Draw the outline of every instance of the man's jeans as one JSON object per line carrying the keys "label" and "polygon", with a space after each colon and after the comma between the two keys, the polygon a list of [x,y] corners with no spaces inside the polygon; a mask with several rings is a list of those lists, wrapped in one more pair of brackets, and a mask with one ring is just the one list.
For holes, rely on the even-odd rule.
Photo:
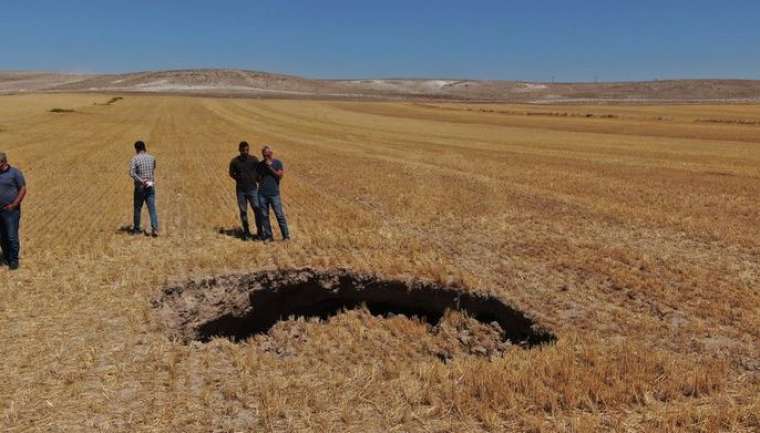
{"label": "man's jeans", "polygon": [[159,223],[156,209],[155,196],[156,196],[155,187],[145,187],[136,185],[134,191],[134,211],[133,230],[137,231],[141,230],[141,215],[143,204],[146,203],[148,208],[152,228],[155,232],[159,230]]}
{"label": "man's jeans", "polygon": [[20,245],[19,230],[21,214],[20,207],[13,210],[8,210],[0,209],[0,245],[4,258],[8,264],[18,263],[19,259]]}
{"label": "man's jeans", "polygon": [[249,204],[253,211],[255,220],[256,230],[256,235],[261,237],[262,233],[261,215],[257,188],[246,191],[236,190],[237,199],[243,231],[245,235],[250,235],[249,221],[247,211]]}
{"label": "man's jeans", "polygon": [[259,193],[259,202],[261,212],[262,239],[269,239],[273,238],[272,229],[269,218],[269,211],[270,205],[274,212],[282,235],[284,239],[288,239],[289,235],[287,223],[283,209],[280,195],[268,195]]}

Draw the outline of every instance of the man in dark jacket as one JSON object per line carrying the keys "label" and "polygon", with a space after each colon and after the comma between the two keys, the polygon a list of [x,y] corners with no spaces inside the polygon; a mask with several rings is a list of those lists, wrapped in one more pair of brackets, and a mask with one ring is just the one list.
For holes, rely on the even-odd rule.
{"label": "man in dark jacket", "polygon": [[26,195],[27,190],[24,177],[20,170],[9,165],[5,153],[0,152],[0,246],[5,261],[11,271],[19,268],[19,259],[20,245],[19,230],[21,215],[21,203]]}
{"label": "man in dark jacket", "polygon": [[[236,181],[236,193],[242,226],[244,240],[257,239],[261,236],[262,232],[259,206],[257,182],[257,167],[259,162],[257,158],[249,153],[250,149],[249,144],[245,141],[239,142],[239,155],[232,159],[229,166],[229,175]],[[250,231],[247,211],[249,203],[253,211],[257,233],[254,238]]]}

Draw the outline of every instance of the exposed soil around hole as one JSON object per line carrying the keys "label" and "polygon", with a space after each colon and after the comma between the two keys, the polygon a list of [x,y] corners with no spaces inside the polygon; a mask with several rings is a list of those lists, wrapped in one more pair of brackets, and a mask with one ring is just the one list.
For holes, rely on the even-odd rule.
{"label": "exposed soil around hole", "polygon": [[488,356],[503,352],[512,345],[527,347],[555,341],[555,336],[538,325],[522,312],[496,298],[468,292],[458,288],[417,280],[384,279],[376,275],[355,273],[348,270],[333,270],[293,269],[217,277],[165,288],[154,302],[160,318],[172,335],[185,341],[208,341],[215,337],[226,337],[236,342],[254,337],[267,350],[286,354],[297,350],[298,341],[308,338],[310,328],[320,324],[358,320],[365,329],[382,324],[392,334],[400,335],[392,327],[423,329],[433,336],[426,349],[444,359],[459,352]]}

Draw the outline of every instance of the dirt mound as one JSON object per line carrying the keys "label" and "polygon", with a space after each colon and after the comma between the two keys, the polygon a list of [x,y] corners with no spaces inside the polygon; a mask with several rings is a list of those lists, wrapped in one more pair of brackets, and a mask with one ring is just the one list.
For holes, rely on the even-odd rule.
{"label": "dirt mound", "polygon": [[[512,344],[527,347],[555,341],[555,337],[517,309],[493,297],[483,296],[452,287],[416,280],[384,279],[376,275],[354,273],[348,270],[293,269],[213,278],[165,288],[154,303],[160,318],[172,336],[188,341],[207,341],[215,337],[226,337],[236,341],[264,335],[274,338],[261,343],[272,345],[275,351],[288,351],[287,346],[293,342],[287,335],[303,336],[307,327],[325,320],[329,321],[349,311],[356,310],[365,317],[364,323],[382,318],[397,318],[416,321],[439,339],[435,344],[441,356],[462,351],[476,354],[489,355],[501,352]],[[446,342],[457,341],[453,346]]]}

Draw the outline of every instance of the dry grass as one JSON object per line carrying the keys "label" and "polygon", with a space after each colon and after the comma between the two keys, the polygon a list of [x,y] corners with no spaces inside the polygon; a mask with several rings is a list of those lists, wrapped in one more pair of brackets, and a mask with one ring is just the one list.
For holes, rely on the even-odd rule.
{"label": "dry grass", "polygon": [[[105,95],[0,96],[1,148],[27,174],[30,192],[23,211],[23,269],[13,275],[0,269],[0,429],[4,432],[416,431],[431,432],[529,431],[748,432],[760,430],[760,207],[760,128],[742,123],[760,118],[759,106],[674,106],[536,107],[481,105],[271,101],[133,95],[109,107],[96,105]],[[214,274],[293,266],[337,267],[458,282],[471,289],[489,291],[532,313],[560,337],[556,345],[534,350],[514,350],[495,360],[464,356],[445,364],[416,348],[426,332],[415,321],[380,320],[360,311],[339,315],[326,324],[304,324],[289,356],[261,349],[268,336],[237,344],[224,340],[186,345],[168,340],[149,303],[168,281]],[[283,185],[294,241],[266,246],[234,240],[214,228],[237,226],[233,190],[225,170],[239,140],[272,144],[289,169]],[[165,235],[158,239],[127,237],[117,229],[131,221],[131,182],[126,174],[134,140],[143,139],[158,159],[158,203]],[[81,116],[61,116],[46,112],[52,106],[73,107]],[[524,115],[529,111],[582,114],[562,116]]]}

